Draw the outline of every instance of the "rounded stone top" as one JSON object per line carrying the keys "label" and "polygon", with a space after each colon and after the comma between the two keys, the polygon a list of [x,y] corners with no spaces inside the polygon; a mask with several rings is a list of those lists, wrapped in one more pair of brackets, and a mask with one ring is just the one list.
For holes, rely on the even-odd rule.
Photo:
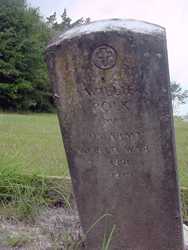
{"label": "rounded stone top", "polygon": [[131,31],[136,33],[149,34],[160,34],[165,32],[165,28],[162,27],[158,25],[143,21],[131,19],[108,19],[104,20],[101,20],[92,22],[88,24],[76,26],[77,27],[72,28],[58,36],[55,42],[52,42],[48,47],[56,46],[62,42],[64,40],[70,39],[84,35],[97,32],[103,32],[116,31],[120,32]]}

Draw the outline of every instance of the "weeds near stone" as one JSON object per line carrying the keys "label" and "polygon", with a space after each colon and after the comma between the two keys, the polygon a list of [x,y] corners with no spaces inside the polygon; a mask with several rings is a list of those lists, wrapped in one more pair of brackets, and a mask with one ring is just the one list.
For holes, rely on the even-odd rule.
{"label": "weeds near stone", "polygon": [[21,175],[19,170],[15,167],[8,168],[7,165],[4,169],[3,166],[0,170],[0,205],[4,207],[11,208],[13,207],[16,214],[20,219],[29,220],[30,222],[33,221],[40,208],[49,206],[61,201],[65,207],[70,205],[69,198],[70,194],[68,190],[64,187],[63,183],[59,184],[49,179],[49,180],[44,177],[39,177],[35,175]]}
{"label": "weeds near stone", "polygon": [[104,236],[103,244],[102,245],[102,249],[100,250],[108,250],[110,246],[110,242],[111,244],[112,238],[116,227],[115,224],[112,228],[112,229],[108,237],[105,235]]}

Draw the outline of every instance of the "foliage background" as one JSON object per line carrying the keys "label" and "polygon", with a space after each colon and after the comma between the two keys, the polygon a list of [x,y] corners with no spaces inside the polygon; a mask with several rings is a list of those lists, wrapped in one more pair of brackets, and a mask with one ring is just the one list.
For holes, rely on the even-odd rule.
{"label": "foliage background", "polygon": [[[48,77],[47,68],[44,58],[44,51],[49,41],[60,33],[64,32],[68,29],[78,25],[83,25],[90,22],[89,18],[85,19],[81,18],[73,22],[71,18],[67,14],[66,8],[61,15],[61,19],[58,23],[57,20],[56,13],[54,13],[45,20],[40,14],[39,9],[28,6],[26,0],[0,0],[0,110],[5,111],[10,111],[23,112],[27,111],[34,112],[50,112],[54,111],[54,108],[52,92]],[[179,84],[175,82],[172,82],[171,87],[172,97],[174,109],[175,110],[179,104],[183,104],[188,96],[188,91],[183,91]]]}
{"label": "foliage background", "polygon": [[49,40],[57,34],[64,31],[73,26],[89,22],[89,18],[85,20],[82,18],[74,22],[67,16],[66,10],[65,9],[61,17],[61,21],[58,23],[56,19],[56,12],[45,21],[40,15],[39,9],[28,6],[26,0],[0,0],[0,110],[43,112],[49,112],[53,111],[53,101],[51,87],[48,78],[47,67],[44,60],[44,52]]}
{"label": "foliage background", "polygon": [[51,91],[48,79],[47,70],[44,60],[43,53],[50,35],[50,30],[40,16],[38,10],[27,6],[26,2],[23,0],[0,0],[0,80],[0,103],[1,109],[5,110],[24,111],[28,110],[33,111],[50,111],[52,107],[52,100]]}

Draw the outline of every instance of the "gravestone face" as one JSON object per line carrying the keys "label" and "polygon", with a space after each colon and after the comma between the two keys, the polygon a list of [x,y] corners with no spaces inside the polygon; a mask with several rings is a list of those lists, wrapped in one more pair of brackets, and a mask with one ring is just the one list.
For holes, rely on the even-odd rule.
{"label": "gravestone face", "polygon": [[183,250],[182,227],[179,202],[179,196],[176,169],[176,158],[171,103],[169,88],[169,78],[165,30],[159,26],[133,20],[115,20],[100,21],[72,29],[61,35],[57,41],[49,46],[47,50],[47,60],[50,76],[53,86],[63,138],[69,164],[72,181],[82,226],[87,239],[85,248],[89,250],[101,250],[105,238],[110,240],[110,250]]}

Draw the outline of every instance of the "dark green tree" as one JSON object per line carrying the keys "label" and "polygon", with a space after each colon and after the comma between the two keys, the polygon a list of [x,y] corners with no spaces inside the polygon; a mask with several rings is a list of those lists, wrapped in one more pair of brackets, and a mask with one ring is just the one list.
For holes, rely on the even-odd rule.
{"label": "dark green tree", "polygon": [[91,20],[82,18],[74,22],[68,16],[65,8],[61,17],[61,21],[57,22],[55,13],[48,18],[46,22],[41,17],[38,9],[34,8],[28,6],[26,0],[0,0],[0,110],[27,111],[35,111],[39,112],[43,111],[47,112],[53,110],[53,102],[52,93],[48,78],[47,67],[44,61],[44,52],[49,40],[54,36],[67,30],[68,29],[77,25],[88,23]]}
{"label": "dark green tree", "polygon": [[39,111],[49,111],[52,107],[52,97],[45,63],[43,53],[50,35],[50,30],[40,16],[38,9],[28,7],[24,0],[0,0],[0,77],[0,105],[1,109],[18,111],[22,110]]}
{"label": "dark green tree", "polygon": [[85,18],[87,19],[81,18],[75,21],[71,21],[73,20],[67,15],[67,11],[65,8],[61,16],[61,20],[58,24],[57,19],[56,12],[54,12],[51,16],[47,17],[47,24],[54,30],[56,34],[64,32],[69,29],[76,26],[86,24],[90,22],[90,18]]}

